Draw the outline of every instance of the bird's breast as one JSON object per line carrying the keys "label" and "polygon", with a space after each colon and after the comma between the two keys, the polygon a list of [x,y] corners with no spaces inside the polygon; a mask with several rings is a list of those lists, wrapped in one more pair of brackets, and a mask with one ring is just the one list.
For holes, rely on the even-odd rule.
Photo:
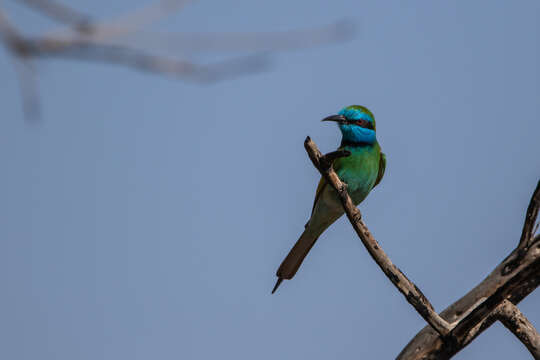
{"label": "bird's breast", "polygon": [[357,204],[364,200],[373,187],[375,183],[378,173],[380,150],[379,146],[364,146],[360,147],[344,147],[352,153],[349,157],[343,158],[338,171],[338,175],[342,181],[346,182],[348,186],[348,191],[354,203]]}

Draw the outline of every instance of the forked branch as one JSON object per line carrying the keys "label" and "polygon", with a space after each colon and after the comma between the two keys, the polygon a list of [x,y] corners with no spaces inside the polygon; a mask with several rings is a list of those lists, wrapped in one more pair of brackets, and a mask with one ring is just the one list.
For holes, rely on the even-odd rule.
{"label": "forked branch", "polygon": [[508,256],[477,286],[441,313],[442,317],[448,321],[457,323],[448,337],[453,341],[444,341],[430,327],[426,327],[416,335],[402,351],[397,358],[402,360],[421,359],[449,359],[466,346],[482,332],[494,323],[498,318],[494,316],[506,300],[516,305],[540,285],[540,235],[534,236],[533,232],[540,205],[540,180],[533,194],[528,208],[525,222],[519,244],[515,250]]}
{"label": "forked branch", "polygon": [[532,325],[515,305],[540,285],[540,235],[534,236],[536,221],[540,206],[540,180],[537,185],[528,208],[522,233],[518,246],[484,281],[466,295],[440,314],[436,313],[428,300],[422,293],[391,261],[369,231],[361,219],[361,215],[347,192],[347,185],[341,181],[332,167],[332,163],[338,158],[350,155],[345,151],[336,151],[323,156],[313,141],[308,136],[304,145],[312,162],[329,184],[336,190],[348,218],[359,237],[373,259],[391,281],[429,325],[420,332],[400,353],[397,359],[449,359],[467,345],[494,322],[499,320],[523,342],[536,359],[540,359],[540,337]]}

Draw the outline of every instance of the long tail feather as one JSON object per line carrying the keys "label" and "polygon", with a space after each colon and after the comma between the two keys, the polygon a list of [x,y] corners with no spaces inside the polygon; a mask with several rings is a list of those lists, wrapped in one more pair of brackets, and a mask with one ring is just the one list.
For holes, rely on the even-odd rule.
{"label": "long tail feather", "polygon": [[274,294],[275,292],[278,288],[282,282],[283,280],[283,278],[279,277],[278,276],[278,280],[277,280],[275,285],[271,293]]}
{"label": "long tail feather", "polygon": [[[310,250],[313,246],[317,239],[320,234],[315,234],[307,227],[281,264],[276,274],[280,279],[292,279],[298,270],[300,266]],[[281,282],[280,280],[277,281]]]}

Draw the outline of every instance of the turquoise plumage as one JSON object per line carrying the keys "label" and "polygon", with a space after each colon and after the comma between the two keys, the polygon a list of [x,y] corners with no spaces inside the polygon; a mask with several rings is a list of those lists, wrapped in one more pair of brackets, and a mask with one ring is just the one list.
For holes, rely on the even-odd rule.
{"label": "turquoise plumage", "polygon": [[[334,168],[339,178],[348,185],[348,191],[355,205],[362,202],[373,188],[382,180],[386,165],[386,156],[382,153],[376,138],[376,124],[373,114],[366,108],[357,104],[343,108],[337,115],[326,117],[323,121],[336,121],[342,133],[342,140],[340,148],[351,152],[350,156],[337,159],[334,163]],[[309,251],[323,232],[344,213],[342,205],[334,189],[322,178],[317,188],[311,216],[302,234],[280,266],[276,273],[278,280],[272,292],[273,294],[284,279],[291,279],[295,274]]]}

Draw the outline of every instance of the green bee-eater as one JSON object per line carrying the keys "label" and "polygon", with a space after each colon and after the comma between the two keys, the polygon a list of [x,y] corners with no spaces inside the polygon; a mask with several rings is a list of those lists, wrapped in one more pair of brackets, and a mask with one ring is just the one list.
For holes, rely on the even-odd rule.
{"label": "green bee-eater", "polygon": [[[374,116],[367,108],[357,105],[353,105],[344,108],[338,114],[327,117],[321,121],[332,121],[337,122],[342,134],[342,140],[339,149],[350,150],[351,156],[339,158],[334,162],[333,166],[339,178],[348,185],[348,191],[355,205],[361,203],[369,193],[381,180],[384,174],[386,163],[386,157],[382,152],[376,138],[376,126]],[[276,274],[278,279],[272,293],[276,291],[283,279],[292,279],[306,256],[320,235],[345,212],[335,190],[322,177],[317,188],[311,216],[302,234],[280,266]]]}

